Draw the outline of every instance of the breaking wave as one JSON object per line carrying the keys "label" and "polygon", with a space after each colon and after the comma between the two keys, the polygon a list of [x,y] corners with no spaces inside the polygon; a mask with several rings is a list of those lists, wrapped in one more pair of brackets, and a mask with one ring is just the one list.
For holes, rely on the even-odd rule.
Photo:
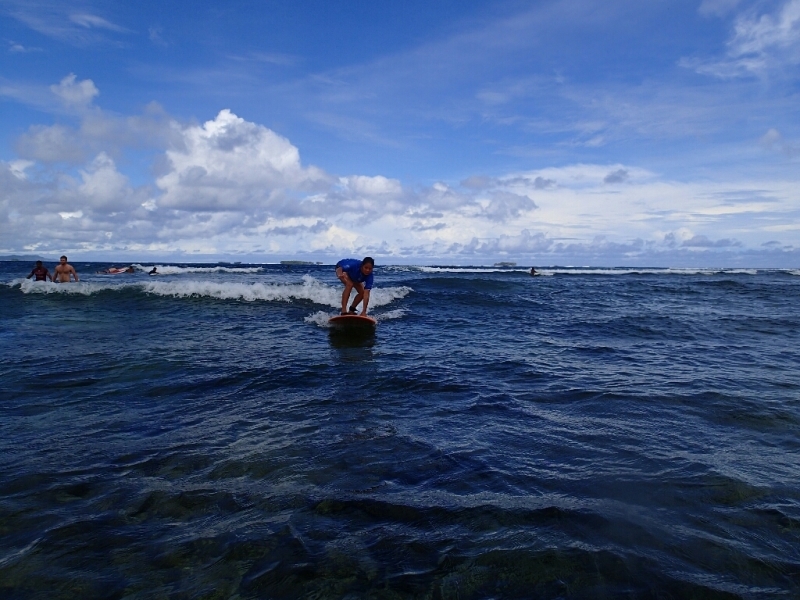
{"label": "breaking wave", "polygon": [[184,267],[168,265],[151,265],[147,266],[139,264],[134,264],[131,266],[140,271],[150,272],[155,267],[160,275],[192,274],[195,273],[233,273],[250,274],[264,271],[263,267],[227,267],[223,266],[207,267]]}
{"label": "breaking wave", "polygon": [[[47,282],[37,282],[25,279],[15,279],[7,285],[12,286],[18,285],[24,294],[64,294],[88,296],[107,291],[123,292],[132,291],[160,296],[180,298],[210,298],[226,300],[282,302],[309,301],[318,304],[339,308],[341,301],[341,288],[328,285],[306,274],[302,279],[302,283],[275,284],[257,283],[219,282],[203,280],[124,282],[120,283],[88,281],[83,281],[66,284],[58,284]],[[373,289],[370,298],[370,307],[380,307],[402,298],[412,291],[411,287],[399,286]]]}

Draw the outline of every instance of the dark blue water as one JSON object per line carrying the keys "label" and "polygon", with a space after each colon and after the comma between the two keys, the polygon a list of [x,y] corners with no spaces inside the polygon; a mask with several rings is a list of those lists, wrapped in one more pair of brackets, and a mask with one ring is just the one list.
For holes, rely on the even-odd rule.
{"label": "dark blue water", "polygon": [[164,274],[93,275],[102,265],[73,262],[83,280],[67,285],[22,282],[32,265],[0,262],[0,598],[797,598],[800,591],[800,271],[708,271],[544,269],[541,278],[511,269],[377,267],[371,312],[380,321],[374,336],[340,336],[325,327],[342,293],[330,266],[160,266]]}

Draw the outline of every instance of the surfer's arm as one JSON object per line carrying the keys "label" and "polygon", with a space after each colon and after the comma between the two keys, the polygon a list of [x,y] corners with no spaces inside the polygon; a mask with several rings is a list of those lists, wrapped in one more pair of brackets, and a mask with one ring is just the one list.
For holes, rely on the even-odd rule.
{"label": "surfer's arm", "polygon": [[370,296],[370,289],[365,289],[363,293],[362,308],[362,315],[366,315]]}

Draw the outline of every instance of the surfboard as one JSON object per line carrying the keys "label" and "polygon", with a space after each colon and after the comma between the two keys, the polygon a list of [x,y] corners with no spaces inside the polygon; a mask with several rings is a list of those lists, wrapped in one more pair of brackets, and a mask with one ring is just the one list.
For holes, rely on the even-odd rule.
{"label": "surfboard", "polygon": [[110,269],[96,272],[99,274],[109,275],[113,275],[122,274],[127,272],[126,269],[128,268],[108,268]]}
{"label": "surfboard", "polygon": [[329,318],[329,325],[332,327],[343,330],[370,330],[376,328],[377,322],[374,318],[367,316],[348,314],[350,315],[340,315]]}

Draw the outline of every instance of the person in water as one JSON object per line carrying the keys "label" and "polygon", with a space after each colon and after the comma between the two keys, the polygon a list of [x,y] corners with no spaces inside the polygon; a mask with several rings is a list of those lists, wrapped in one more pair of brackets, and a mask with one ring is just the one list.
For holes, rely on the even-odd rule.
{"label": "person in water", "polygon": [[74,277],[75,281],[79,281],[78,275],[76,271],[72,266],[68,264],[66,256],[60,256],[60,264],[56,266],[55,271],[54,281],[61,283],[68,283],[71,281],[71,277]]}
{"label": "person in water", "polygon": [[52,279],[47,268],[44,267],[41,260],[37,260],[34,268],[31,272],[25,279],[29,279],[35,276],[35,281],[44,281],[48,280],[52,281]]}
{"label": "person in water", "polygon": [[538,274],[533,266],[530,271],[530,275],[533,276],[538,275]]}
{"label": "person in water", "polygon": [[157,269],[158,268],[154,266],[150,272],[149,271],[149,275],[156,275],[158,274]]}
{"label": "person in water", "polygon": [[361,316],[366,316],[370,295],[370,291],[373,286],[373,279],[374,259],[366,256],[363,260],[351,259],[340,260],[336,265],[336,276],[345,286],[342,296],[341,314],[348,314],[347,305],[350,296],[351,290],[355,288],[357,293],[349,309],[349,314],[357,314],[356,306],[363,301]]}
{"label": "person in water", "polygon": [[135,273],[135,269],[133,266],[129,266],[125,271],[127,273]]}

